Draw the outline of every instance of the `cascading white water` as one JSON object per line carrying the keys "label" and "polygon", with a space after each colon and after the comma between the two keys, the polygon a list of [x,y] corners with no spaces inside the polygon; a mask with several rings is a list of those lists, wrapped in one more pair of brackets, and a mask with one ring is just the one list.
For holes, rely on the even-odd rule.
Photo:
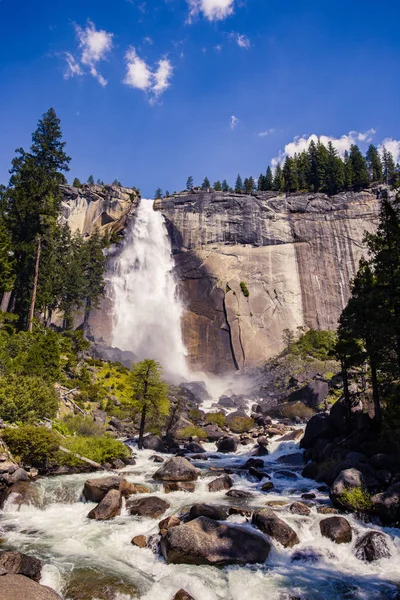
{"label": "cascading white water", "polygon": [[120,349],[132,351],[138,359],[152,358],[160,362],[169,377],[184,379],[187,375],[187,368],[184,345],[181,332],[182,305],[177,296],[175,279],[173,273],[174,263],[169,239],[163,215],[159,212],[153,210],[152,202],[148,200],[141,200],[136,217],[127,232],[121,252],[114,262],[109,280],[109,286],[113,304],[113,327],[112,344]]}

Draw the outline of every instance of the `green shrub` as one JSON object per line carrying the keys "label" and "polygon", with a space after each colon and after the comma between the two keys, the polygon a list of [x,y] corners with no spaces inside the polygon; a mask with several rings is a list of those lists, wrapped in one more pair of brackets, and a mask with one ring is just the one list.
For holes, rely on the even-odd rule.
{"label": "green shrub", "polygon": [[291,353],[298,355],[304,358],[311,357],[316,359],[327,360],[333,357],[336,343],[336,333],[332,331],[317,330],[311,329],[303,334],[291,347]]}
{"label": "green shrub", "polygon": [[301,419],[309,419],[315,414],[314,410],[304,404],[304,403],[300,401],[295,403],[285,405],[280,408],[280,412],[283,417],[290,419],[294,419],[297,417]]}
{"label": "green shrub", "polygon": [[65,426],[67,431],[67,435],[76,435],[86,437],[96,437],[100,436],[104,434],[104,430],[101,424],[95,422],[93,418],[82,415],[69,415],[64,418],[63,423]]}
{"label": "green shrub", "polygon": [[[77,436],[62,440],[62,445],[73,453],[77,454],[101,464],[117,459],[127,458],[131,455],[130,451],[122,442],[106,436],[100,437],[89,437]],[[76,458],[70,455],[64,455],[64,458],[60,457],[60,461],[64,464],[76,464]]]}
{"label": "green shrub", "polygon": [[177,430],[176,436],[178,439],[182,439],[186,440],[191,438],[193,437],[197,437],[200,439],[206,439],[207,437],[207,433],[202,428],[195,426],[188,426],[178,431]]}
{"label": "green shrub", "polygon": [[250,293],[247,286],[245,282],[240,282],[241,292],[242,290],[243,295],[247,298],[249,297]]}
{"label": "green shrub", "polygon": [[211,424],[215,424],[219,426],[219,427],[223,427],[226,426],[226,417],[223,413],[219,412],[215,413],[209,413],[207,414],[205,419],[206,423]]}
{"label": "green shrub", "polygon": [[360,487],[356,487],[351,489],[345,488],[343,492],[339,497],[339,500],[343,505],[356,512],[360,512],[369,511],[373,509],[373,504],[369,492]]}
{"label": "green shrub", "polygon": [[203,412],[196,408],[193,408],[192,410],[191,408],[188,414],[190,420],[196,423],[200,421],[203,417]]}
{"label": "green shrub", "polygon": [[55,417],[58,407],[58,397],[54,388],[39,377],[34,377],[11,375],[4,377],[0,377],[0,417],[6,421],[11,422],[32,420],[46,417],[51,419]]}
{"label": "green shrub", "polygon": [[39,427],[32,425],[24,425],[17,428],[6,428],[2,433],[2,437],[13,455],[20,460],[23,464],[39,468],[44,468],[55,458],[61,439],[58,433],[45,427]]}
{"label": "green shrub", "polygon": [[247,432],[254,427],[254,420],[249,417],[243,417],[237,416],[228,421],[230,429],[235,433],[242,433]]}

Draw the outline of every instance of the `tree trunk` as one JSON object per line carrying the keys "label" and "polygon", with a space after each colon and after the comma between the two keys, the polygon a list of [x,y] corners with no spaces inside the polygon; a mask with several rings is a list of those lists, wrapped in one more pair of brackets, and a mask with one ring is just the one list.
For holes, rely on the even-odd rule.
{"label": "tree trunk", "polygon": [[85,335],[87,331],[89,326],[89,319],[91,311],[91,300],[90,298],[86,298],[84,316],[84,320],[83,324],[84,328]]}
{"label": "tree trunk", "polygon": [[38,281],[39,271],[40,260],[41,248],[41,239],[39,235],[37,246],[37,252],[35,270],[33,290],[30,308],[29,314],[28,327],[28,331],[32,333],[33,324],[33,320],[35,308]]}
{"label": "tree trunk", "polygon": [[350,432],[351,430],[351,402],[349,389],[348,374],[344,359],[341,362],[344,391],[344,397],[346,409],[346,417],[347,431]]}
{"label": "tree trunk", "polygon": [[373,394],[374,408],[374,419],[376,424],[380,425],[382,417],[381,414],[381,410],[378,385],[377,372],[375,361],[371,359],[370,363],[371,371],[371,377]]}
{"label": "tree trunk", "polygon": [[144,405],[142,410],[140,426],[139,434],[138,447],[140,451],[143,447],[143,441],[145,429],[146,413],[146,405]]}

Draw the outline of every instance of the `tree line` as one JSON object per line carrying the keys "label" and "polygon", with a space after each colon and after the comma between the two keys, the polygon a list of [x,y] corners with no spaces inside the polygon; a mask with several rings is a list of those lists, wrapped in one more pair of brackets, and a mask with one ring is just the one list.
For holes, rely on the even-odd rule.
{"label": "tree line", "polygon": [[60,224],[62,194],[59,186],[66,183],[65,173],[69,171],[70,158],[66,153],[59,120],[53,108],[50,108],[39,121],[36,131],[32,135],[32,144],[29,151],[19,148],[12,162],[9,185],[0,189],[0,297],[7,292],[12,292],[7,309],[18,316],[18,325],[20,329],[32,330],[33,315],[40,315],[45,325],[49,324],[55,311],[62,311],[64,318],[64,328],[72,328],[74,312],[84,308],[86,324],[91,307],[96,306],[104,291],[104,279],[105,259],[103,251],[104,242],[98,231],[86,239],[79,233],[72,234],[68,226]]}
{"label": "tree line", "polygon": [[[359,191],[368,187],[374,183],[384,183],[390,186],[397,186],[400,182],[400,165],[395,163],[393,156],[384,146],[381,155],[376,146],[371,144],[364,157],[357,145],[353,144],[348,152],[347,149],[342,158],[331,141],[326,147],[319,139],[316,144],[312,139],[308,149],[296,154],[292,157],[287,156],[283,164],[279,163],[273,168],[268,166],[265,173],[261,173],[257,181],[251,176],[244,179],[238,174],[234,187],[230,186],[225,178],[222,182],[218,179],[212,186],[207,176],[199,188],[204,191],[210,190],[250,195],[257,192],[270,191],[289,193],[300,192],[325,193],[331,196],[343,191]],[[189,193],[195,189],[193,177],[189,176],[186,183],[186,189]],[[163,194],[161,188],[157,188],[155,198],[162,198]],[[167,191],[165,197],[170,196]]]}

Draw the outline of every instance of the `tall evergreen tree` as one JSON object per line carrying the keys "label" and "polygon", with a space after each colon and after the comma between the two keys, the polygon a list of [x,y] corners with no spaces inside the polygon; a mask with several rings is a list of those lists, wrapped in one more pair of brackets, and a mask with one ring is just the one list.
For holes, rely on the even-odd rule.
{"label": "tall evergreen tree", "polygon": [[78,188],[80,188],[82,184],[81,183],[79,179],[75,177],[73,181],[73,187]]}
{"label": "tall evergreen tree", "polygon": [[240,175],[241,174],[238,174],[235,185],[235,193],[243,193],[244,189],[244,187],[242,179]]}
{"label": "tall evergreen tree", "polygon": [[103,252],[103,240],[97,228],[87,241],[83,243],[81,250],[81,260],[83,276],[83,286],[82,293],[84,304],[84,326],[87,327],[90,313],[94,308],[98,308],[100,298],[104,295],[105,287],[104,275],[106,264],[106,258]]}
{"label": "tall evergreen tree", "polygon": [[367,168],[370,179],[370,181],[375,182],[381,182],[383,178],[383,174],[382,163],[379,153],[376,147],[371,143],[367,151],[366,158]]}
{"label": "tall evergreen tree", "polygon": [[154,199],[162,199],[163,195],[162,189],[159,186],[156,190],[155,194]]}
{"label": "tall evergreen tree", "polygon": [[282,171],[284,191],[288,193],[296,191],[298,188],[298,182],[296,165],[294,159],[288,156],[287,156],[285,160],[284,166]]}
{"label": "tall evergreen tree", "polygon": [[382,154],[383,176],[384,180],[387,185],[393,185],[396,179],[396,171],[394,159],[392,154],[383,146]]}
{"label": "tall evergreen tree", "polygon": [[264,187],[265,191],[271,191],[273,188],[273,175],[272,170],[270,166],[268,166],[266,172]]}
{"label": "tall evergreen tree", "polygon": [[219,180],[214,183],[214,190],[217,191],[222,191],[222,186],[220,181]]}
{"label": "tall evergreen tree", "polygon": [[352,187],[353,183],[353,175],[352,162],[350,159],[349,152],[346,150],[344,153],[344,188],[349,191]]}
{"label": "tall evergreen tree", "polygon": [[209,180],[206,176],[202,184],[201,189],[205,191],[211,188],[211,185]]}
{"label": "tall evergreen tree", "polygon": [[257,190],[260,191],[265,191],[265,176],[262,174],[261,173],[258,179]]}
{"label": "tall evergreen tree", "polygon": [[367,187],[368,187],[370,181],[368,174],[366,161],[358,147],[358,146],[353,144],[350,149],[349,157],[352,167],[352,186],[355,191],[359,191]]}
{"label": "tall evergreen tree", "polygon": [[95,183],[93,175],[90,175],[88,178],[87,183],[90,185],[94,185]]}
{"label": "tall evergreen tree", "polygon": [[343,189],[345,181],[344,164],[333,145],[331,141],[328,142],[328,156],[326,172],[326,179],[324,183],[324,190],[331,196],[336,194]]}
{"label": "tall evergreen tree", "polygon": [[254,192],[255,188],[255,182],[253,177],[245,178],[245,179],[243,183],[244,191],[245,193],[250,195]]}
{"label": "tall evergreen tree", "polygon": [[229,188],[230,189],[226,179],[224,179],[222,183],[222,191],[225,192],[229,192]]}
{"label": "tall evergreen tree", "polygon": [[0,219],[0,304],[1,302],[1,297],[4,293],[12,290],[15,278],[15,262],[12,250],[11,241],[11,236]]}
{"label": "tall evergreen tree", "polygon": [[191,191],[193,189],[194,185],[194,181],[192,176],[189,176],[186,183],[186,187],[187,191]]}
{"label": "tall evergreen tree", "polygon": [[273,182],[273,190],[276,191],[283,191],[283,178],[282,169],[280,163],[278,163],[275,169],[275,172]]}

